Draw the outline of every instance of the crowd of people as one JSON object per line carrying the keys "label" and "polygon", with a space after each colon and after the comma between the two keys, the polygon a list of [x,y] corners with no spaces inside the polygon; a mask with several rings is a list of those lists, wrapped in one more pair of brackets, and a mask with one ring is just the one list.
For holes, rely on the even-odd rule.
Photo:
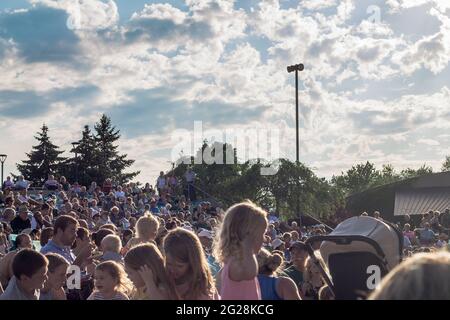
{"label": "crowd of people", "polygon": [[[4,182],[0,200],[0,300],[143,300],[147,299],[202,300],[325,300],[334,298],[314,260],[309,256],[305,242],[310,236],[327,234],[325,226],[320,224],[306,227],[280,220],[274,212],[269,212],[249,201],[235,204],[225,211],[207,201],[198,201],[194,186],[196,174],[189,168],[182,182],[174,176],[161,173],[153,187],[148,183],[143,187],[133,183],[121,185],[107,178],[101,186],[94,182],[87,186],[69,183],[63,176],[57,179],[50,174],[41,191],[29,191],[30,184],[21,176],[15,183],[9,178]],[[401,288],[413,287],[418,280],[437,286],[430,298],[450,298],[450,281],[442,286],[443,279],[436,275],[425,280],[415,275],[418,271],[411,264],[429,273],[438,270],[449,272],[450,264],[449,254],[443,251],[448,245],[448,226],[450,211],[427,213],[417,227],[407,217],[397,226],[404,230],[405,256],[412,256],[390,273],[370,298],[377,299],[401,297]],[[326,266],[319,254],[320,243],[315,243],[314,248],[324,271]],[[71,285],[68,281],[78,274],[79,270],[79,285]],[[399,279],[410,279],[411,283],[401,285]],[[426,297],[427,292],[417,293],[415,297]],[[382,220],[380,213],[375,211],[373,217]]]}

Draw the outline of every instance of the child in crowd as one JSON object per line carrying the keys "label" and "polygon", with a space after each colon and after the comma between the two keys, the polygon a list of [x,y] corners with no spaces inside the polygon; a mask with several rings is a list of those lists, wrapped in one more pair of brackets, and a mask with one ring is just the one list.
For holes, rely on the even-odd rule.
{"label": "child in crowd", "polygon": [[159,227],[159,222],[154,216],[150,215],[146,215],[140,218],[139,218],[136,224],[136,237],[131,238],[129,242],[128,242],[124,251],[125,253],[129,250],[135,246],[139,244],[151,243],[155,243],[155,241]]}
{"label": "child in crowd", "polygon": [[177,228],[170,231],[164,239],[163,244],[164,251],[166,258],[166,265],[168,273],[172,280],[176,284],[177,291],[181,298],[185,300],[217,300],[219,299],[206,257],[199,239],[193,232],[181,228]]}
{"label": "child in crowd", "polygon": [[88,300],[129,300],[128,296],[132,290],[132,286],[130,281],[127,277],[127,275],[121,265],[113,261],[106,261],[101,263],[96,267],[94,279],[95,289],[89,297]]}
{"label": "child in crowd", "polygon": [[0,297],[0,300],[38,300],[40,295],[40,291],[43,287],[47,279],[48,261],[44,255],[31,249],[21,249],[15,256],[12,262],[12,270],[13,276],[10,280],[4,292]]}
{"label": "child in crowd", "polygon": [[66,284],[67,274],[68,269],[70,265],[66,259],[60,255],[55,253],[49,253],[45,255],[49,263],[48,266],[48,279],[45,283],[44,287],[41,291],[39,300],[67,300],[66,294],[64,288]]}
{"label": "child in crowd", "polygon": [[169,277],[166,271],[164,258],[158,248],[153,244],[141,244],[130,249],[127,253],[124,259],[126,272],[136,288],[132,296],[132,300],[178,300],[178,296],[174,284]]}
{"label": "child in crowd", "polygon": [[220,273],[220,294],[223,300],[261,300],[261,294],[259,284],[257,279],[258,271],[258,264],[256,259],[256,255],[261,248],[264,240],[264,235],[268,224],[265,211],[251,202],[247,201],[233,206],[227,210],[223,221],[219,228],[214,246],[214,253],[217,260],[224,265]]}
{"label": "child in crowd", "polygon": [[121,254],[122,247],[121,240],[117,235],[108,235],[102,240],[101,245],[101,250],[104,254],[100,257],[100,261],[114,261],[123,265],[123,258]]}

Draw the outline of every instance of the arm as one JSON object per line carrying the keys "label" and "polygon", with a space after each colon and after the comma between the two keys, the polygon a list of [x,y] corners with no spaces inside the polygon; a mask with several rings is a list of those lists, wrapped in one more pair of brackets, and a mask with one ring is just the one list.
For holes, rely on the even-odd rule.
{"label": "arm", "polygon": [[301,300],[298,290],[298,289],[295,283],[292,279],[285,277],[282,277],[278,278],[277,288],[277,292],[280,297],[284,300]]}
{"label": "arm", "polygon": [[167,299],[167,295],[166,295],[162,292],[161,291],[155,283],[152,270],[146,265],[144,265],[139,271],[139,273],[144,281],[146,286],[147,292],[147,298],[151,299],[152,300],[165,300]]}

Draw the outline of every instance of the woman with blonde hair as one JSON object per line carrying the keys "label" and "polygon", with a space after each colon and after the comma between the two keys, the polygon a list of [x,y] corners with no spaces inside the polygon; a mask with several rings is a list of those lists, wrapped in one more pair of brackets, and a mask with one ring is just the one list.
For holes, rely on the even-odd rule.
{"label": "woman with blonde hair", "polygon": [[283,257],[277,253],[271,253],[263,247],[258,254],[257,259],[259,267],[259,272],[258,279],[261,291],[262,300],[300,300],[299,292],[295,283],[291,278],[278,275],[281,273],[281,267],[283,264]]}
{"label": "woman with blonde hair", "polygon": [[159,227],[159,222],[157,218],[150,214],[143,216],[139,218],[136,224],[136,236],[130,239],[126,245],[124,251],[125,253],[136,245],[150,243],[155,243],[155,239],[156,239]]}
{"label": "woman with blonde hair", "polygon": [[179,298],[173,282],[169,277],[166,271],[164,258],[158,248],[153,244],[142,244],[136,246],[129,250],[124,259],[125,265],[125,269],[129,278],[133,283],[136,289],[132,297],[132,300],[178,300]]}
{"label": "woman with blonde hair", "polygon": [[219,297],[215,287],[215,284],[200,241],[197,235],[190,231],[181,228],[177,228],[170,231],[163,240],[163,248],[166,259],[166,266],[169,275],[176,285],[177,291],[183,300],[218,300]]}
{"label": "woman with blonde hair", "polygon": [[395,267],[381,282],[379,286],[372,293],[369,298],[371,300],[446,300],[450,299],[450,253],[443,251],[434,253],[419,253],[414,255]]}

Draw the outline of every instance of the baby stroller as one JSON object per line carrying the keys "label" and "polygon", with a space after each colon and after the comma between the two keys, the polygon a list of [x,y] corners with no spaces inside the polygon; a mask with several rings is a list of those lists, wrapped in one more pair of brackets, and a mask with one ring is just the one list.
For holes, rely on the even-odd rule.
{"label": "baby stroller", "polygon": [[[339,224],[329,235],[312,236],[305,242],[310,257],[321,272],[330,290],[337,300],[347,300],[364,299],[375,287],[386,274],[402,261],[403,251],[403,234],[391,224],[368,216],[356,216],[348,219]],[[321,242],[320,253],[328,269],[329,274],[322,268],[314,252],[313,247],[316,242]]]}

